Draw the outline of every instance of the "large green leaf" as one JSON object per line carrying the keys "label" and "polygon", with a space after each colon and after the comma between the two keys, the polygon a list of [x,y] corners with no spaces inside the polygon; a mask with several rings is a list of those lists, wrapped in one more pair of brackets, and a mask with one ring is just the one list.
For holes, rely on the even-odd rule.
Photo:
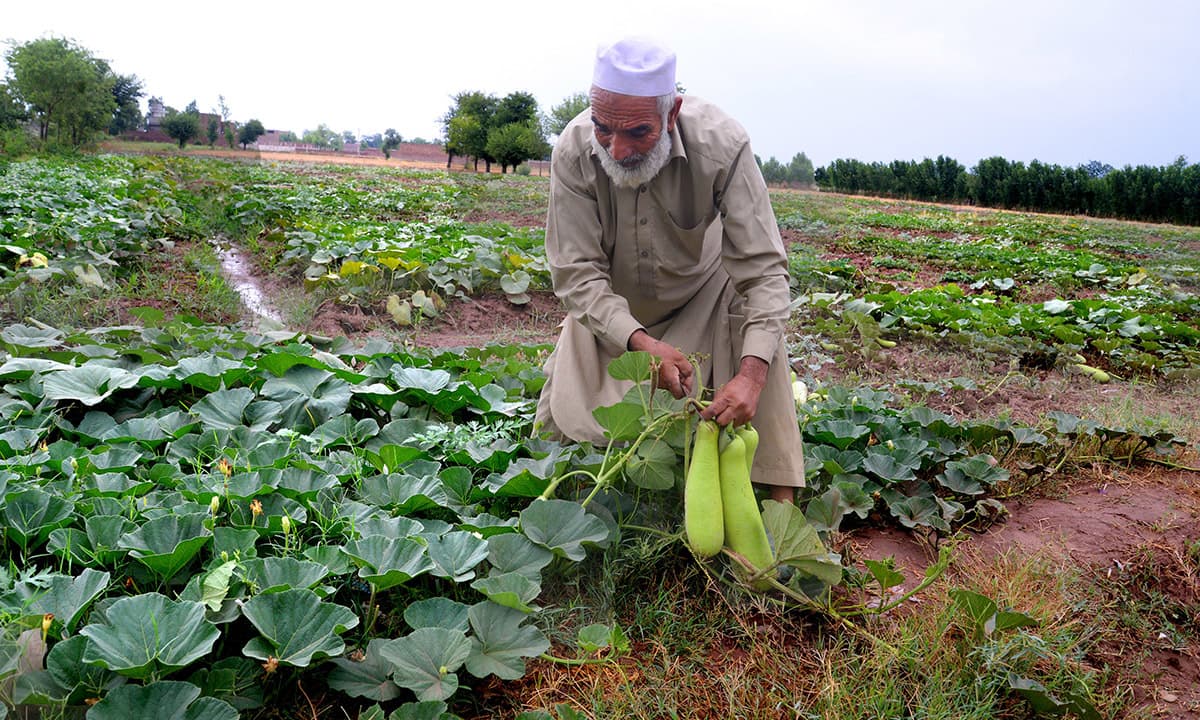
{"label": "large green leaf", "polygon": [[675,451],[663,440],[653,439],[641,444],[625,467],[625,473],[634,484],[640,487],[653,490],[666,490],[674,487],[681,463]]}
{"label": "large green leaf", "polygon": [[824,585],[833,586],[840,584],[842,575],[841,555],[829,552],[820,539],[816,531],[808,522],[803,512],[793,504],[766,500],[763,504],[763,522],[769,534],[774,540],[775,557],[778,563],[789,565],[820,580]]}
{"label": "large green leaf", "polygon": [[44,542],[53,530],[64,526],[70,522],[74,507],[70,501],[55,496],[35,488],[8,495],[3,511],[3,521],[5,533],[15,542],[23,547]]}
{"label": "large green leaf", "polygon": [[345,646],[339,634],[358,625],[359,618],[348,608],[321,600],[317,594],[307,589],[292,589],[281,592],[257,595],[243,605],[243,614],[262,635],[251,640],[242,650],[245,655],[265,661],[273,657],[282,663],[305,668],[315,659],[338,655],[344,651]]}
{"label": "large green leaf", "polygon": [[79,367],[66,369],[43,376],[43,390],[45,399],[53,401],[76,400],[88,406],[96,405],[118,390],[134,387],[138,381],[138,376],[123,369],[101,365],[91,361]]}
{"label": "large green leaf", "polygon": [[207,392],[213,392],[223,387],[231,387],[239,384],[239,380],[249,372],[245,363],[207,353],[200,355],[181,358],[171,374],[185,383],[198,387]]}
{"label": "large green leaf", "polygon": [[244,571],[243,576],[247,583],[251,584],[255,593],[274,592],[296,588],[312,588],[324,579],[329,573],[328,568],[320,563],[287,557],[272,557],[249,559],[242,564]]}
{"label": "large green leaf", "polygon": [[381,657],[393,665],[393,680],[397,685],[412,690],[420,700],[445,700],[459,688],[458,679],[455,672],[466,660],[471,651],[471,643],[463,632],[451,629],[426,627],[416,630],[404,637],[380,643],[379,649]]}
{"label": "large green leaf", "polygon": [[606,546],[609,539],[609,530],[602,520],[593,515],[588,515],[583,507],[576,502],[552,499],[535,501],[520,513],[520,526],[524,534],[535,543],[549,549],[556,554],[577,561],[583,560],[586,555],[584,544]]}
{"label": "large green leaf", "polygon": [[632,381],[636,383],[649,381],[653,376],[652,365],[654,358],[650,353],[639,351],[627,351],[609,363],[607,370],[608,374],[615,379]]}
{"label": "large green leaf", "polygon": [[238,710],[248,710],[262,707],[264,697],[262,680],[263,670],[259,663],[244,657],[227,657],[218,660],[210,666],[202,668],[191,675],[187,681],[200,687],[204,696],[217,698],[226,702]]}
{"label": "large green leaf", "polygon": [[403,615],[406,623],[414,630],[426,627],[437,627],[460,630],[466,632],[469,628],[468,610],[469,606],[446,597],[437,596],[412,603],[405,608]]}
{"label": "large green leaf", "polygon": [[475,577],[475,567],[488,557],[488,542],[470,532],[454,531],[438,537],[428,539],[428,553],[435,566],[431,571],[434,576],[449,578],[458,583],[466,582]]}
{"label": "large green leaf", "polygon": [[213,429],[230,429],[245,425],[244,416],[246,410],[255,397],[254,391],[248,388],[221,389],[208,394],[192,405],[191,412],[207,427]]}
{"label": "large green leaf", "polygon": [[345,544],[344,552],[351,557],[360,568],[358,576],[375,585],[378,590],[384,590],[403,583],[423,573],[431,571],[437,567],[430,557],[424,544],[414,539],[402,537],[397,538],[380,535],[371,535]]}
{"label": "large green leaf", "polygon": [[492,573],[488,577],[478,579],[471,583],[471,587],[479,591],[496,604],[515,609],[525,613],[531,613],[535,609],[529,604],[542,592],[539,580],[517,572],[508,573]]}
{"label": "large green leaf", "polygon": [[190,683],[174,681],[159,681],[144,686],[136,685],[125,685],[112,691],[88,711],[87,720],[238,720],[238,710],[224,701],[211,697],[200,697],[201,689]]}
{"label": "large green leaf", "polygon": [[79,632],[91,640],[83,655],[84,662],[95,663],[126,676],[142,679],[152,676],[161,676],[190,664],[209,653],[219,636],[219,630],[206,620],[204,606],[197,602],[175,602],[157,592],[120,598],[108,607],[103,621],[87,625]]}
{"label": "large green leaf", "polygon": [[168,581],[184,568],[211,539],[211,532],[205,524],[207,515],[196,513],[182,516],[171,514],[152,519],[122,537],[121,547],[129,550],[131,556],[147,566],[164,581]]}
{"label": "large green leaf", "polygon": [[535,657],[545,652],[549,648],[550,642],[541,631],[532,626],[522,624],[528,617],[522,612],[487,601],[472,606],[469,612],[470,622],[475,634],[471,638],[471,650],[466,662],[468,671],[480,678],[493,674],[502,679],[513,680],[521,677],[525,670],[525,658]]}
{"label": "large green leaf", "polygon": [[488,560],[495,570],[502,573],[511,572],[518,572],[536,581],[540,580],[541,570],[551,562],[554,556],[552,552],[534,543],[522,534],[514,533],[508,533],[488,537],[489,551]]}
{"label": "large green leaf", "polygon": [[279,404],[282,412],[279,421],[285,427],[306,431],[311,430],[332,418],[345,412],[351,398],[350,384],[329,372],[306,365],[296,365],[289,369],[283,377],[269,379],[260,390],[262,396]]}
{"label": "large green leaf", "polygon": [[102,697],[109,690],[125,682],[125,678],[106,669],[84,662],[83,657],[89,640],[81,635],[77,635],[54,645],[46,657],[46,670],[58,685],[69,690],[67,702],[74,705],[82,704],[86,698]]}
{"label": "large green leaf", "polygon": [[69,633],[73,632],[80,618],[89,605],[106,589],[110,578],[109,573],[86,567],[78,576],[58,574],[40,578],[37,582],[23,581],[15,583],[12,589],[0,596],[0,604],[8,612],[26,619],[40,621],[47,613],[52,614],[56,624],[61,624]]}
{"label": "large green leaf", "polygon": [[373,637],[369,642],[361,660],[353,660],[346,658],[335,658],[331,661],[334,666],[327,679],[329,687],[355,697],[363,697],[382,702],[390,701],[400,696],[404,690],[390,679],[394,664],[380,656],[380,648],[391,641]]}

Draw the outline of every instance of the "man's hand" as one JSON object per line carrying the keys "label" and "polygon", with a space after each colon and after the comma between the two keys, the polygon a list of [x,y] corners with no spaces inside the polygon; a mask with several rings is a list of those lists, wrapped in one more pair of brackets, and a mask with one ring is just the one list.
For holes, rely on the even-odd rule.
{"label": "man's hand", "polygon": [[700,413],[701,418],[715,420],[720,426],[743,425],[750,422],[756,413],[758,401],[762,390],[765,385],[769,364],[763,359],[753,356],[747,356],[742,358],[738,373],[727,383],[717,391],[711,404]]}
{"label": "man's hand", "polygon": [[627,346],[630,350],[648,352],[656,358],[656,375],[654,379],[654,386],[666,389],[677,399],[691,394],[693,387],[693,365],[678,349],[651,336],[643,330],[639,329],[630,336]]}

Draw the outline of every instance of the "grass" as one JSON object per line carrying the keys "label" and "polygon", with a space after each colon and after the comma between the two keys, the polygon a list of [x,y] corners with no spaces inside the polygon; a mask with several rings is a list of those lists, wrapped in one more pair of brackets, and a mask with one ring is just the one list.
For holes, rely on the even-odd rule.
{"label": "grass", "polygon": [[[1096,664],[1088,654],[1115,622],[1099,611],[1085,576],[1049,558],[1005,556],[985,558],[960,553],[948,573],[909,604],[878,618],[857,621],[882,643],[844,629],[819,613],[779,607],[716,585],[679,549],[629,534],[620,546],[586,567],[560,591],[574,600],[578,623],[616,619],[632,642],[633,653],[613,663],[571,669],[547,662],[534,662],[525,678],[507,691],[515,710],[569,706],[591,718],[821,718],[825,720],[906,717],[958,719],[1032,716],[1024,701],[1007,686],[1013,675],[1036,680],[1060,698],[1072,693],[1095,702],[1106,716],[1118,717],[1129,708],[1126,690],[1112,686],[1112,670]],[[968,589],[994,599],[999,606],[1031,615],[1039,625],[975,637],[970,619],[951,599],[954,589]],[[551,623],[565,641],[571,618],[555,617]]]}

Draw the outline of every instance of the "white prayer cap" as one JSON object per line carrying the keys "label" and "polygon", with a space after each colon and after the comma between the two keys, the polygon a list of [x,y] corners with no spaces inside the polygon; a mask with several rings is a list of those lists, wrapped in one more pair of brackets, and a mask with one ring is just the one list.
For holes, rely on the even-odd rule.
{"label": "white prayer cap", "polygon": [[655,97],[674,93],[676,88],[675,80],[676,58],[673,51],[648,39],[640,38],[625,38],[607,46],[601,46],[597,52],[592,85],[608,91],[626,95]]}

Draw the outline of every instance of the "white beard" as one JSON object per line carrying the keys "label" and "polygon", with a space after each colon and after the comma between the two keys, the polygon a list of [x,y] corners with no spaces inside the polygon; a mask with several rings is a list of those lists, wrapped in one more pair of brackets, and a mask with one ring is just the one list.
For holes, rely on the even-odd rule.
{"label": "white beard", "polygon": [[671,140],[667,127],[667,119],[664,115],[660,137],[651,150],[643,155],[635,165],[627,167],[615,160],[606,148],[599,143],[594,133],[590,135],[592,146],[600,160],[603,168],[615,186],[626,188],[636,188],[651,181],[670,160]]}

